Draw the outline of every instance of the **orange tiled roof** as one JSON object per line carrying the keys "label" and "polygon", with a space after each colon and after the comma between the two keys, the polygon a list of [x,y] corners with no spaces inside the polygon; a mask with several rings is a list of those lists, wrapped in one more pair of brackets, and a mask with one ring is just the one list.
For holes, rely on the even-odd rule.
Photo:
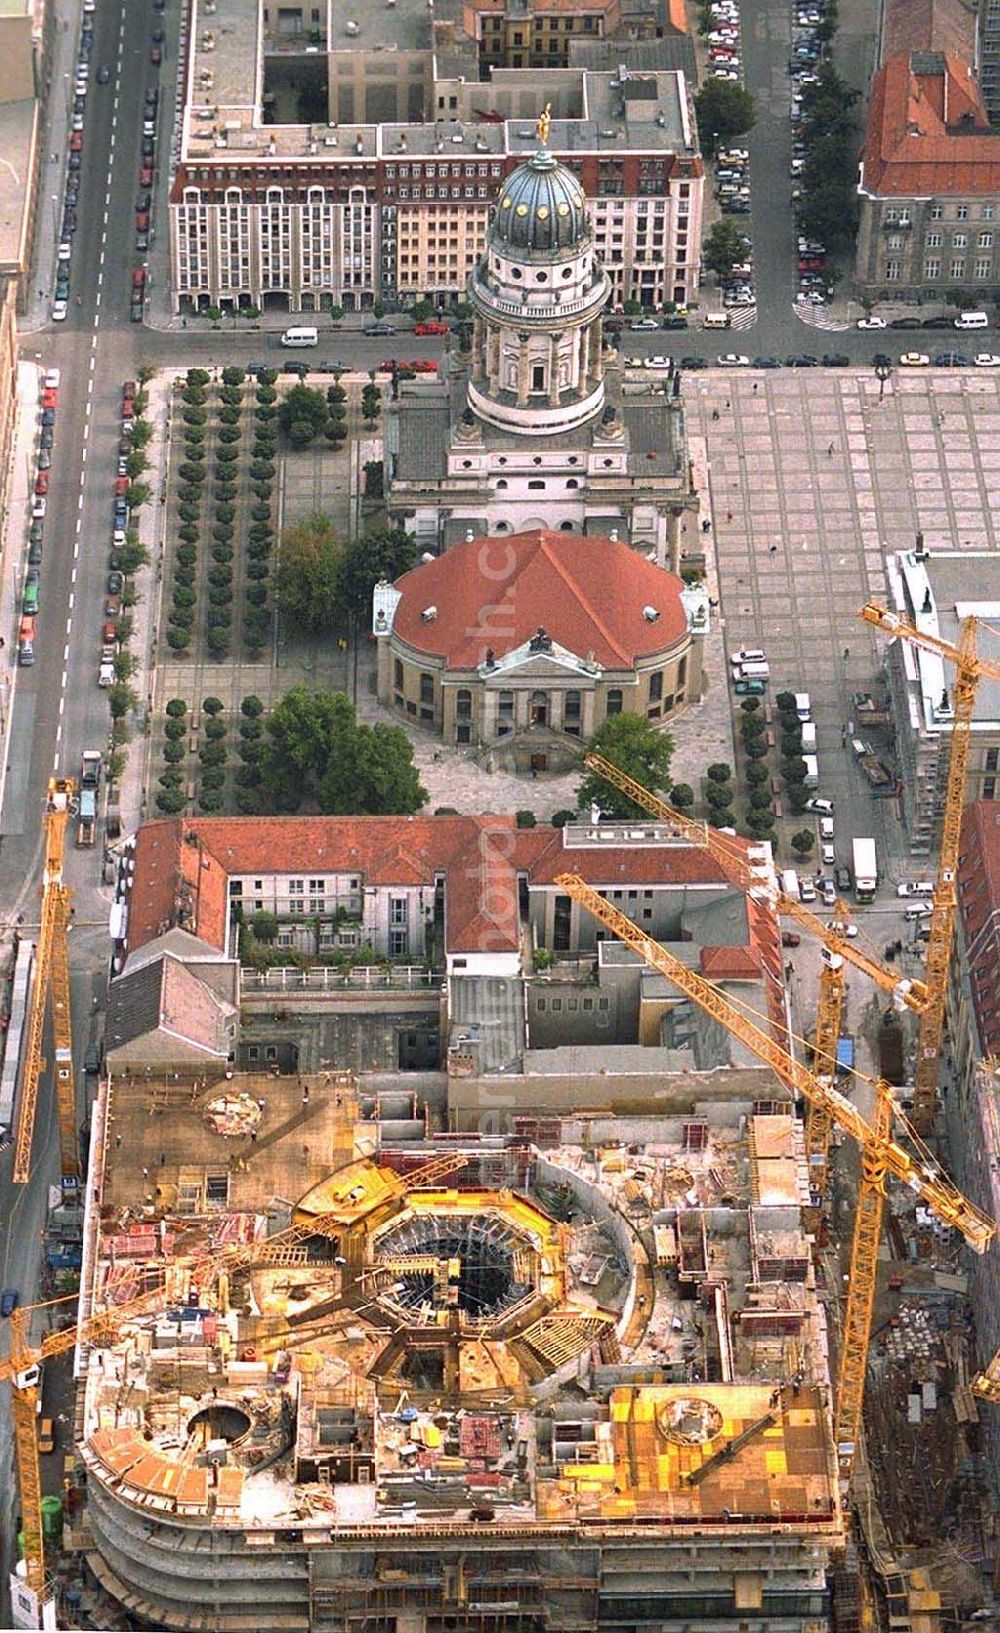
{"label": "orange tiled roof", "polygon": [[432,887],[440,875],[446,878],[446,940],[449,951],[516,950],[519,944],[518,876],[525,874],[533,885],[551,884],[568,866],[596,887],[725,885],[724,875],[707,854],[689,845],[609,846],[606,842],[565,848],[562,831],[546,827],[518,830],[511,815],[418,817],[261,817],[178,819],[146,823],[136,835],[135,868],[129,906],[128,945],[133,952],[182,918],[188,928],[212,945],[225,946],[227,922],[227,881],[230,875],[356,871],[371,885],[405,884]]}
{"label": "orange tiled roof", "polygon": [[[417,567],[396,581],[402,596],[394,616],[392,633],[420,652],[443,658],[450,669],[470,669],[483,662],[488,648],[498,657],[525,644],[543,625],[553,641],[584,659],[590,654],[605,668],[630,668],[637,658],[668,649],[685,634],[688,622],[679,598],[683,587],[679,578],[639,556],[623,542],[534,528],[521,534],[462,542],[437,559]],[[655,606],[659,615],[652,623],[643,614],[644,607]],[[421,616],[432,605],[436,610],[432,621]]]}
{"label": "orange tiled roof", "polygon": [[956,56],[945,54],[931,59],[902,55],[894,56],[874,75],[862,159],[862,180],[864,192],[884,198],[984,195],[1000,192],[1000,134],[992,134],[979,88],[970,67]]}

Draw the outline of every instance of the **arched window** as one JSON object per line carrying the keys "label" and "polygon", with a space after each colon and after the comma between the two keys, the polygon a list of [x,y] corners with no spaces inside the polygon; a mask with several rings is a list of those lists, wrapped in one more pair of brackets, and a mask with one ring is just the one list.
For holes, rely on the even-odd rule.
{"label": "arched window", "polygon": [[579,481],[575,478],[571,478],[567,480],[566,485],[567,489],[579,489]]}
{"label": "arched window", "polygon": [[568,532],[572,532],[574,529],[574,523],[570,520],[566,520],[560,523],[560,530]]}
{"label": "arched window", "polygon": [[606,716],[618,715],[622,713],[623,703],[623,694],[621,689],[617,688],[613,688],[608,691],[606,699]]}
{"label": "arched window", "polygon": [[497,491],[502,491],[508,489],[508,482],[504,477],[496,480],[495,486]]}

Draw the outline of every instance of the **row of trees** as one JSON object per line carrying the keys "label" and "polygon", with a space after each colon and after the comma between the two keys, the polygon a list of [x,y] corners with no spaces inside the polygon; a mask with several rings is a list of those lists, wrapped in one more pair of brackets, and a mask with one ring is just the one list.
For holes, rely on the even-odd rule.
{"label": "row of trees", "polygon": [[[800,179],[801,197],[796,207],[799,225],[806,236],[823,244],[833,254],[851,251],[857,227],[857,134],[853,110],[859,97],[838,74],[827,57],[816,66],[817,83],[804,87],[802,95],[802,140],[806,155]],[[831,4],[825,20],[828,26],[836,27],[836,8]]]}
{"label": "row of trees", "polygon": [[[336,450],[342,446],[347,436],[346,390],[337,380],[324,392],[298,383],[285,395],[277,409],[278,425],[292,447],[298,449],[307,447],[319,438],[324,438]],[[367,425],[373,425],[381,413],[382,395],[373,378],[362,388],[362,415]]]}

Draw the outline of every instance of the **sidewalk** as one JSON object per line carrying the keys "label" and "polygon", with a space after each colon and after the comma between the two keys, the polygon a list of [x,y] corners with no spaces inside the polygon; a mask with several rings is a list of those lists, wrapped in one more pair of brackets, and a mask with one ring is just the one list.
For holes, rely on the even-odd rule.
{"label": "sidewalk", "polygon": [[[18,365],[17,408],[7,523],[3,543],[3,570],[0,582],[0,639],[4,643],[0,655],[0,815],[3,811],[9,757],[8,748],[17,678],[17,638],[21,589],[26,561],[27,541],[35,470],[41,377],[37,363],[21,361]],[[39,615],[40,626],[44,610]]]}
{"label": "sidewalk", "polygon": [[55,7],[54,30],[51,71],[39,138],[44,156],[39,168],[35,237],[26,311],[17,324],[20,335],[35,333],[48,325],[55,277],[56,254],[65,192],[66,163],[72,114],[72,88],[80,35],[80,14],[77,7],[65,0]]}

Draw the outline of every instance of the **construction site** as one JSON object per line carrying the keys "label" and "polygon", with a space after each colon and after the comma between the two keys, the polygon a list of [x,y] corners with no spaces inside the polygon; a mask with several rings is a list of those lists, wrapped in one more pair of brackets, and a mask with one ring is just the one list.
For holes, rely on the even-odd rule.
{"label": "construction site", "polygon": [[[973,1300],[995,1279],[995,1208],[969,1164],[971,1200],[952,1180],[936,1143],[961,817],[963,735],[979,661],[967,630],[959,651],[949,791],[924,980],[903,980],[838,923],[825,924],[781,889],[769,850],[691,821],[595,755],[588,763],[650,814],[647,824],[509,836],[492,852],[472,819],[396,819],[212,820],[148,825],[123,854],[107,1047],[82,1158],[71,1091],[61,848],[72,784],[51,786],[42,923],[15,1157],[28,1170],[45,1006],[51,998],[63,1170],[62,1209],[80,1215],[79,1300],[11,1311],[11,1347],[0,1376],[12,1384],[23,1556],[11,1583],[17,1624],[236,1633],[264,1626],[313,1633],[599,1633],[940,1633],[982,1616],[996,1585],[996,1527],[983,1419],[1000,1405],[1000,1358],[982,1353],[992,1317]],[[302,855],[369,901],[373,925],[406,886],[443,937],[440,1071],[355,1073],[329,1060],[303,1067],[298,1039],[343,998],[303,983],[299,999],[256,997],[239,964],[237,929],[244,882],[269,871],[278,897]],[[837,1074],[847,976],[866,980],[903,1019],[911,1069],[903,1086]],[[579,1006],[639,973],[636,1016],[607,1047],[532,1048],[530,1015],[540,991]],[[44,1361],[71,1353],[76,1387],[72,1447],[59,1500],[43,1494],[35,1423]],[[781,917],[822,943],[812,1046],[795,1037],[781,980]],[[565,956],[539,986],[523,949],[554,946]],[[235,1067],[247,1037],[273,1061],[265,1071]]]}

